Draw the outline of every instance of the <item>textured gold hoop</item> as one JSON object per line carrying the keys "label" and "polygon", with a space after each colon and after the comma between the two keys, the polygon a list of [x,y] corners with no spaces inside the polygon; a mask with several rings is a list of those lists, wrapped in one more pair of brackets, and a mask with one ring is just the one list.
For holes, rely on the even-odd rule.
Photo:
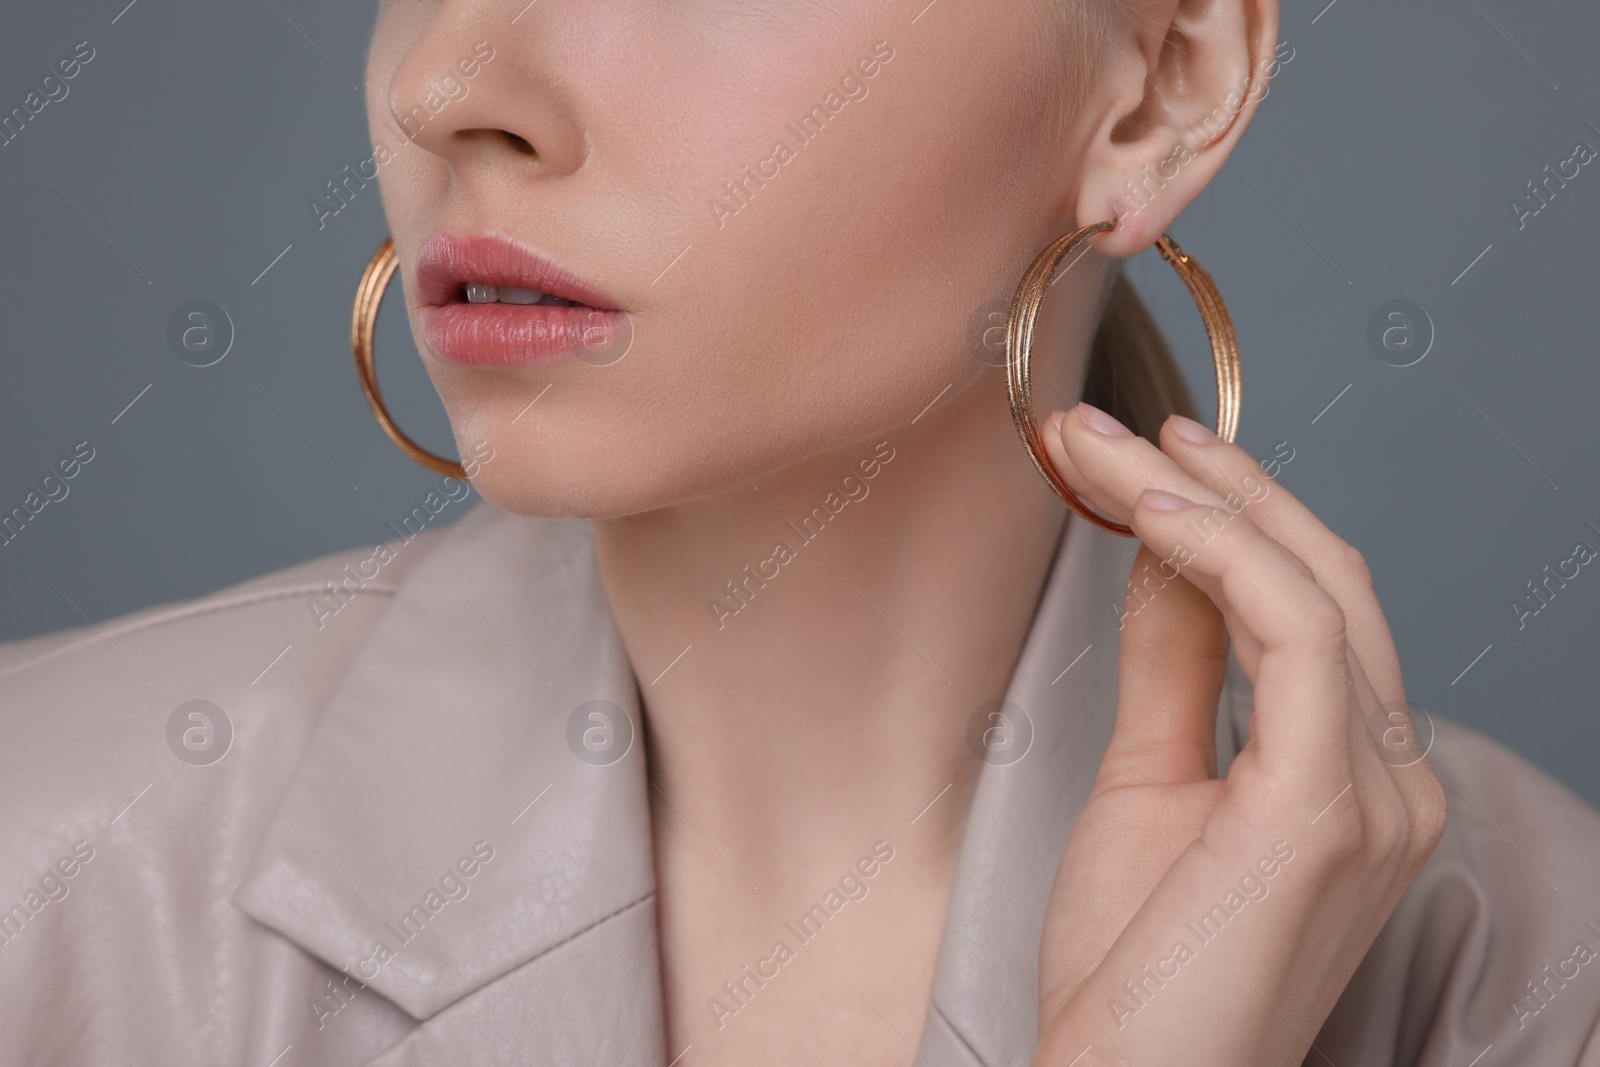
{"label": "textured gold hoop", "polygon": [[379,390],[375,368],[374,337],[378,315],[388,284],[398,266],[398,256],[391,237],[387,237],[374,254],[361,276],[354,303],[351,326],[351,342],[357,370],[366,398],[385,433],[412,460],[439,473],[465,480],[468,476],[461,464],[426,450],[403,432],[392,419]]}
{"label": "textured gold hoop", "polygon": [[[1006,332],[1006,362],[1009,399],[1014,422],[1035,468],[1075,513],[1102,529],[1124,536],[1135,536],[1130,527],[1101,516],[1086,505],[1062,479],[1048,460],[1033,411],[1030,364],[1035,324],[1046,293],[1058,278],[1058,265],[1094,235],[1116,228],[1115,219],[1083,227],[1060,237],[1041,252],[1024,275],[1012,301]],[[1203,320],[1212,349],[1217,379],[1218,417],[1216,432],[1223,441],[1234,442],[1240,419],[1242,381],[1237,337],[1223,298],[1207,272],[1164,233],[1156,243],[1164,259],[1171,263],[1190,292]]]}

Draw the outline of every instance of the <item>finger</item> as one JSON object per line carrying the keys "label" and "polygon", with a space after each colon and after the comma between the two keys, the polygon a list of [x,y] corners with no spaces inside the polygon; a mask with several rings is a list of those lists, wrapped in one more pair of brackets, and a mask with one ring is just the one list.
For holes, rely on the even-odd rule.
{"label": "finger", "polygon": [[[1110,416],[1085,403],[1080,403],[1069,412],[1054,412],[1046,422],[1042,435],[1048,456],[1059,474],[1088,505],[1125,523],[1130,518],[1134,500],[1146,488],[1166,488],[1192,499],[1209,499],[1208,490],[1147,441],[1135,437]],[[1260,650],[1252,634],[1232,633],[1242,662],[1249,668]],[[1074,449],[1091,467],[1092,473],[1080,469],[1065,444],[1075,438],[1080,439]],[[1108,441],[1119,447],[1106,449]]]}
{"label": "finger", "polygon": [[[1223,513],[1201,521],[1192,532],[1190,548],[1198,548],[1214,533],[1219,523],[1248,508],[1253,517],[1255,503],[1270,494],[1265,480],[1259,477],[1245,482],[1242,493],[1237,485],[1216,490],[1178,464],[1173,457],[1130,432],[1109,415],[1087,404],[1080,404],[1054,422],[1057,429],[1054,454],[1060,454],[1063,476],[1084,496],[1091,497],[1117,517],[1130,518],[1136,500],[1146,489],[1164,489],[1196,502],[1223,507]],[[1378,645],[1373,652],[1376,660],[1394,659],[1392,645]],[[1316,576],[1287,547],[1277,543],[1314,581]],[[1236,635],[1242,656],[1248,648],[1248,642]],[[1229,606],[1218,602],[1226,614]]]}
{"label": "finger", "polygon": [[1347,660],[1343,615],[1336,601],[1313,580],[1305,566],[1240,512],[1229,512],[1221,503],[1207,500],[1196,502],[1160,489],[1141,493],[1131,516],[1133,527],[1149,547],[1224,608],[1232,631],[1239,626],[1251,634],[1258,649],[1253,665],[1240,657],[1256,686],[1253,738],[1267,755],[1286,754],[1319,790],[1336,780],[1341,787],[1348,778],[1350,743],[1349,730],[1354,678]]}
{"label": "finger", "polygon": [[[1266,751],[1288,750],[1303,772],[1315,768],[1315,781],[1305,785],[1321,790],[1337,775],[1337,788],[1348,782],[1350,708],[1354,703],[1342,609],[1295,556],[1252,523],[1238,500],[1230,502],[1195,479],[1152,444],[1132,434],[1104,412],[1081,403],[1060,420],[1058,436],[1071,466],[1074,488],[1097,498],[1114,513],[1124,514],[1142,540],[1212,599],[1223,613],[1245,669],[1257,688],[1253,737]],[[1174,502],[1169,493],[1177,493],[1178,511],[1160,511]],[[1153,481],[1166,491],[1144,488]]]}
{"label": "finger", "polygon": [[1133,565],[1124,608],[1120,658],[1119,708],[1115,728],[1096,783],[1096,791],[1127,785],[1187,782],[1212,778],[1216,773],[1215,731],[1218,702],[1227,664],[1228,642],[1221,614],[1207,596],[1174,571],[1162,567],[1160,559],[1147,547],[1141,546]]}
{"label": "finger", "polygon": [[1391,633],[1374,590],[1371,573],[1360,553],[1326,527],[1305,505],[1272,479],[1245,450],[1223,441],[1201,424],[1174,414],[1160,432],[1162,448],[1181,468],[1218,494],[1236,493],[1248,502],[1251,520],[1308,566],[1317,582],[1339,602],[1348,622],[1349,638],[1381,702],[1400,701],[1404,696],[1400,667]]}
{"label": "finger", "polygon": [[[1067,442],[1077,434],[1093,432],[1093,426],[1107,426],[1100,433],[1117,433],[1131,437],[1131,433],[1112,417],[1086,403],[1079,403],[1068,412],[1054,412],[1045,423],[1041,435],[1049,459],[1062,478],[1089,506],[1112,518],[1126,523],[1135,497],[1142,489],[1163,487],[1140,461],[1140,452],[1115,453],[1119,468],[1112,473],[1118,476],[1108,482],[1104,477],[1091,478],[1079,470]],[[1159,450],[1145,442],[1149,452],[1159,456]],[[1092,426],[1084,421],[1086,417],[1096,420]]]}
{"label": "finger", "polygon": [[[1040,434],[1047,456],[1056,472],[1073,488],[1087,484],[1087,480],[1076,468],[1062,445],[1061,434],[1062,422],[1066,415],[1063,411],[1058,410],[1051,413],[1040,428]],[[1085,502],[1091,506],[1103,509],[1103,502],[1084,496]]]}

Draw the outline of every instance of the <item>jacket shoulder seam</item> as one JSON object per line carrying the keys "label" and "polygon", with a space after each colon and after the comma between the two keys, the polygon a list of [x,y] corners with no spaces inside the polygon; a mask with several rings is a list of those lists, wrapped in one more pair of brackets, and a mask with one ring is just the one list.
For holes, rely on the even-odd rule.
{"label": "jacket shoulder seam", "polygon": [[[325,593],[322,584],[304,583],[290,586],[216,598],[204,598],[139,619],[105,628],[88,621],[93,632],[8,666],[0,667],[0,677],[5,677],[115,638],[127,636],[195,618],[270,602]],[[369,584],[350,593],[355,596],[371,595],[392,596],[397,592],[397,587]]]}

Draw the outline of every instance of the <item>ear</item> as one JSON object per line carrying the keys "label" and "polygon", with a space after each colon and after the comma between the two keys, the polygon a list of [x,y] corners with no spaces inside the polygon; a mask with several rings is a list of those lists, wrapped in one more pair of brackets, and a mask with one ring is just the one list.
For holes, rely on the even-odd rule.
{"label": "ear", "polygon": [[1084,112],[1094,122],[1085,145],[1076,207],[1078,225],[1117,217],[1118,227],[1093,239],[1094,247],[1109,255],[1128,257],[1152,245],[1220,169],[1268,91],[1268,83],[1292,52],[1281,55],[1277,46],[1278,0],[1125,0],[1108,5],[1111,13],[1098,45],[1100,75]]}

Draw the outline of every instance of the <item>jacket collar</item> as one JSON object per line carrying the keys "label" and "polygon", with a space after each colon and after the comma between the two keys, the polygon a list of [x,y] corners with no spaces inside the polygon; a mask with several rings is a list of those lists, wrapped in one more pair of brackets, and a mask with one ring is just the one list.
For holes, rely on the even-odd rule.
{"label": "jacket collar", "polygon": [[[293,777],[274,800],[279,812],[234,900],[248,913],[334,967],[344,968],[419,1020],[439,1014],[433,1042],[478,1022],[453,1004],[511,973],[500,993],[528,1002],[575,1001],[564,1017],[539,1022],[540,1041],[579,1051],[614,1024],[636,1031],[631,1057],[660,1051],[661,1012],[648,797],[637,689],[596,569],[590,527],[583,521],[525,519],[481,505],[444,533],[408,576],[339,687]],[[1136,544],[1069,520],[1006,699],[1024,715],[1033,735],[1025,757],[982,768],[965,832],[923,1046],[930,1064],[1026,1064],[1036,1043],[1040,935],[1056,865],[1110,736],[1116,710],[1119,605]],[[404,1063],[429,1040],[416,1034],[382,1060]],[[595,995],[615,1019],[597,1020],[578,991],[597,984]]]}
{"label": "jacket collar", "polygon": [[[349,972],[420,1020],[652,894],[654,881],[637,691],[595,567],[589,528],[583,521],[524,520],[481,505],[444,533],[406,578],[336,692],[288,786],[260,783],[279,811],[234,899],[245,911],[331,965]],[[583,720],[592,744],[604,744],[606,726],[636,739],[614,763],[599,766],[576,759],[568,745],[568,720],[590,701],[617,721]]]}

